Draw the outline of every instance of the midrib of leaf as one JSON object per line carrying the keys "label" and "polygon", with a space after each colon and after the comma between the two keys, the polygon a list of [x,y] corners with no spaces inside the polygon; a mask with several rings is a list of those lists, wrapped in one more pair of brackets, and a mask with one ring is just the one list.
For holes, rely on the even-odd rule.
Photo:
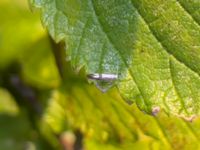
{"label": "midrib of leaf", "polygon": [[85,29],[87,28],[88,20],[88,18],[84,24],[84,26],[82,30],[81,36],[79,40],[78,46],[76,52],[75,56],[76,54],[75,59],[75,63],[77,61],[78,57],[78,55],[80,48],[81,45],[85,35]]}
{"label": "midrib of leaf", "polygon": [[[186,9],[188,8],[184,6],[180,0],[176,0],[185,11],[185,13],[186,11],[188,15],[192,17],[191,18],[200,26],[200,22],[196,19],[194,15],[192,15],[188,9]],[[199,7],[200,7],[200,6],[199,5]],[[197,9],[197,11],[198,11],[198,10]]]}

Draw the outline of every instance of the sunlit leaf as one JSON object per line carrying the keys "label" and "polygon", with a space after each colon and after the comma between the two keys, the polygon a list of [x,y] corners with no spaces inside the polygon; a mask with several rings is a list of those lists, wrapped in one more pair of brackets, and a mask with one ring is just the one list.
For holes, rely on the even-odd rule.
{"label": "sunlit leaf", "polygon": [[[156,108],[163,109],[167,112],[180,116],[192,117],[191,115],[200,113],[199,105],[200,99],[200,22],[200,6],[199,1],[179,0],[154,0],[150,1],[144,0],[126,0],[128,1],[118,0],[114,1],[110,0],[86,0],[82,1],[76,0],[29,0],[33,6],[41,8],[42,16],[42,22],[56,42],[65,41],[67,54],[73,67],[77,69],[84,66],[87,74],[91,77],[98,87],[104,91],[112,84],[116,85],[124,99],[130,102],[134,102],[143,110],[150,113]],[[106,76],[109,76],[106,81]]]}
{"label": "sunlit leaf", "polygon": [[142,112],[134,105],[130,106],[122,100],[116,90],[112,90],[105,94],[103,94],[93,86],[87,85],[86,81],[73,83],[75,75],[68,78],[66,85],[56,90],[53,90],[41,123],[50,129],[51,132],[57,135],[62,135],[63,132],[72,131],[75,135],[78,130],[83,134],[84,147],[89,150],[98,150],[100,149],[117,150],[147,149],[178,149],[196,149],[200,148],[198,143],[200,134],[198,131],[199,123],[199,119],[194,120],[192,123],[176,117],[168,116],[162,111],[157,113],[156,116],[150,116]]}
{"label": "sunlit leaf", "polygon": [[14,116],[18,114],[19,113],[19,109],[12,95],[10,95],[10,93],[5,89],[0,88],[0,114],[5,114],[14,115]]}

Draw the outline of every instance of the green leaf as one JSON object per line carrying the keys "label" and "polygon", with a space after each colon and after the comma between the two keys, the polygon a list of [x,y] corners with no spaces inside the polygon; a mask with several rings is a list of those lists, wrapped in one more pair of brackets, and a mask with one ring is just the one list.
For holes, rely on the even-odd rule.
{"label": "green leaf", "polygon": [[6,90],[2,88],[0,88],[0,114],[7,114],[15,116],[16,115],[19,113],[19,109],[15,101],[14,100],[14,99],[7,90]]}
{"label": "green leaf", "polygon": [[44,140],[40,135],[34,128],[33,130],[33,126],[30,121],[28,117],[22,113],[21,113],[16,116],[10,116],[9,113],[7,114],[0,114],[0,128],[2,129],[0,132],[0,149],[3,150],[14,150],[12,149],[19,150],[25,149],[30,150],[35,150],[35,149],[39,150],[48,149],[53,149],[47,145],[44,141]]}
{"label": "green leaf", "polygon": [[17,150],[20,150],[25,148],[28,143],[30,139],[31,131],[30,125],[27,119],[27,118],[22,115],[15,116],[3,115],[1,113],[0,118],[0,126],[2,130],[0,132],[0,149],[5,150],[12,150],[13,148]]}
{"label": "green leaf", "polygon": [[[13,62],[18,61],[22,64],[24,80],[31,85],[41,88],[48,88],[55,87],[59,85],[60,80],[56,66],[54,61],[54,57],[50,51],[51,47],[49,40],[46,38],[46,34],[38,20],[39,15],[37,14],[33,15],[28,8],[26,1],[20,0],[15,0],[11,1],[5,0],[0,2],[0,16],[1,20],[0,27],[0,69],[4,68]],[[7,13],[7,16],[3,15]],[[39,62],[41,63],[36,63],[36,61]],[[46,59],[42,58],[46,57]]]}
{"label": "green leaf", "polygon": [[[44,89],[55,88],[59,86],[60,82],[60,78],[57,67],[55,62],[54,57],[51,51],[51,46],[49,40],[46,36],[45,36],[40,39],[32,44],[31,43],[28,50],[26,53],[19,55],[21,56],[19,61],[20,61],[23,68],[22,72],[24,80],[30,85],[31,85],[40,89]],[[30,54],[31,52],[31,56]]]}
{"label": "green leaf", "polygon": [[23,53],[28,51],[30,49],[30,45],[34,43],[39,39],[45,35],[45,33],[41,25],[38,21],[39,14],[31,14],[30,10],[28,9],[28,5],[22,0],[15,0],[11,1],[5,0],[1,0],[0,5],[0,17],[1,21],[0,26],[0,69],[4,68],[14,61],[16,61]]}
{"label": "green leaf", "polygon": [[[199,103],[200,101],[200,43],[200,6],[199,1],[179,0],[159,0],[155,1],[139,0],[118,0],[114,1],[108,0],[87,0],[83,1],[77,0],[30,0],[31,5],[42,9],[42,22],[56,42],[65,41],[68,58],[71,62],[72,66],[77,69],[84,66],[87,74],[94,75],[108,74],[112,77],[117,75],[118,79],[114,83],[118,88],[121,94],[127,101],[134,102],[143,110],[150,113],[157,108],[176,115],[189,117],[194,114],[200,115]],[[107,85],[96,82],[102,89],[113,83]]]}
{"label": "green leaf", "polygon": [[151,149],[156,150],[162,149],[166,150],[173,149],[177,150],[182,149],[199,149],[200,145],[198,144],[200,139],[199,124],[200,119],[196,119],[191,123],[179,118],[171,116],[168,116],[162,111],[155,117],[147,115],[142,112],[134,105],[130,106],[122,101],[118,92],[114,89],[104,94],[103,94],[93,86],[88,85],[79,79],[79,82],[73,82],[75,75],[70,76],[72,77],[68,77],[67,84],[57,89],[52,91],[51,97],[49,98],[47,106],[42,118],[41,123],[45,128],[44,134],[47,134],[46,130],[50,131],[61,139],[64,132],[77,134],[75,132],[80,131],[83,135],[83,145],[84,149],[93,150],[107,149],[110,150],[122,150],[142,149],[147,150]]}
{"label": "green leaf", "polygon": [[38,149],[43,146],[42,139],[39,135],[32,127],[32,125],[27,115],[23,112],[22,111],[16,103],[14,98],[13,97],[6,89],[0,88],[0,129],[1,127],[0,134],[0,149],[3,150],[12,150],[13,148],[17,150],[28,149],[26,150]]}

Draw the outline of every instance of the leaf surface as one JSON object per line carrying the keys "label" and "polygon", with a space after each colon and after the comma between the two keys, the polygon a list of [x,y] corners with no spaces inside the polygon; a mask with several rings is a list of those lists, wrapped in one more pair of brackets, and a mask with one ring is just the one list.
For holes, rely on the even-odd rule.
{"label": "leaf surface", "polygon": [[117,75],[118,79],[115,83],[125,100],[136,103],[140,109],[150,113],[156,108],[164,109],[166,112],[181,116],[189,117],[194,114],[199,115],[200,111],[199,107],[200,97],[200,20],[200,6],[199,1],[183,0],[159,0],[155,1],[139,0],[87,0],[83,1],[77,0],[30,0],[31,5],[42,9],[42,21],[44,25],[48,30],[50,34],[57,42],[62,41],[66,42],[66,49],[68,58],[74,68],[78,69],[84,66],[87,74],[100,75],[104,74]]}
{"label": "leaf surface", "polygon": [[[93,86],[83,82],[82,79],[76,77],[76,75],[73,75],[68,77],[67,84],[63,85],[59,89],[52,90],[51,95],[48,101],[46,109],[41,121],[42,126],[49,129],[53,134],[60,135],[59,137],[65,133],[72,133],[76,134],[78,130],[83,136],[83,148],[90,150],[98,150],[102,149],[115,150],[122,150],[142,149],[147,150],[151,149],[155,150],[164,149],[168,150],[173,149],[177,150],[182,149],[200,149],[199,140],[200,133],[198,131],[200,120],[196,119],[191,123],[179,118],[171,116],[168,116],[162,111],[155,117],[142,113],[135,105],[130,106],[123,101],[116,90],[111,90],[107,93],[103,94]],[[79,82],[72,82],[75,80]]]}

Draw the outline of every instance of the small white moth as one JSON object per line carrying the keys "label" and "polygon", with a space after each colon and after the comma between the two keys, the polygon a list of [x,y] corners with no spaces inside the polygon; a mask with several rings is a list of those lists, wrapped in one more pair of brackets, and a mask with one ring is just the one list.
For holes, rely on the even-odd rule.
{"label": "small white moth", "polygon": [[93,74],[88,74],[87,76],[89,79],[96,80],[110,81],[115,80],[118,78],[118,75],[114,74],[101,74],[95,73]]}

